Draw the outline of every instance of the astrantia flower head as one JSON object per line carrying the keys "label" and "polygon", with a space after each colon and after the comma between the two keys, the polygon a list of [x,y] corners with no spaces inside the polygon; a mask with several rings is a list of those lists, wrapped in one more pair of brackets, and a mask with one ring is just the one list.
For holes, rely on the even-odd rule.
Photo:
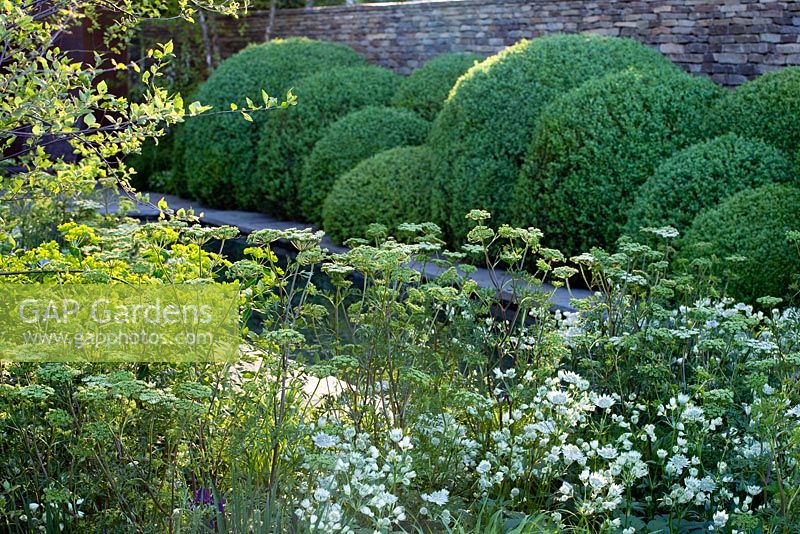
{"label": "astrantia flower head", "polygon": [[480,474],[485,474],[489,472],[491,468],[491,464],[486,460],[482,460],[478,465],[475,470]]}
{"label": "astrantia flower head", "polygon": [[318,432],[312,436],[312,442],[319,448],[323,449],[335,447],[339,441],[335,437],[323,432]]}
{"label": "astrantia flower head", "polygon": [[610,396],[606,395],[600,395],[595,398],[593,402],[599,408],[603,409],[607,409],[613,406],[616,402],[614,398]]}
{"label": "astrantia flower head", "polygon": [[684,455],[680,454],[675,454],[668,462],[666,468],[667,472],[672,475],[679,474],[687,467],[689,466],[689,461]]}
{"label": "astrantia flower head", "polygon": [[440,489],[442,490],[435,491],[429,494],[421,493],[421,498],[425,501],[439,506],[443,506],[448,503],[449,497],[449,491],[446,489]]}
{"label": "astrantia flower head", "polygon": [[549,391],[546,396],[548,401],[553,404],[556,405],[566,404],[569,400],[569,396],[565,392],[561,391]]}
{"label": "astrantia flower head", "polygon": [[681,417],[687,421],[699,421],[703,419],[704,413],[703,409],[697,406],[689,405],[684,411]]}
{"label": "astrantia flower head", "polygon": [[560,370],[558,372],[558,376],[563,382],[571,384],[577,384],[581,380],[581,376],[576,373],[570,371]]}

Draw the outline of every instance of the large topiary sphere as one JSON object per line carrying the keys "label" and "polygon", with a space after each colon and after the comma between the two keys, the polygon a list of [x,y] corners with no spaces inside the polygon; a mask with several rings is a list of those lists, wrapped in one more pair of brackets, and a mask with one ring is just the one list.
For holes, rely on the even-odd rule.
{"label": "large topiary sphere", "polygon": [[[284,112],[282,109],[252,113],[253,123],[246,122],[240,114],[231,113],[203,115],[188,119],[178,133],[176,144],[180,144],[176,181],[184,185],[191,196],[210,205],[225,207],[252,207],[247,198],[240,197],[241,190],[234,190],[232,184],[254,179],[256,165],[256,148],[262,125],[266,117]],[[192,99],[214,107],[215,111],[229,110],[232,102],[242,108],[247,106],[246,98],[251,98],[254,103],[262,103],[262,88],[270,95],[283,99],[295,80],[313,73],[338,67],[363,65],[366,61],[347,46],[298,38],[283,40],[274,40],[266,44],[248,47],[223,62],[199,89]]]}
{"label": "large topiary sphere", "polygon": [[275,216],[294,217],[299,216],[300,208],[297,189],[305,161],[316,143],[323,135],[327,126],[352,111],[368,106],[384,106],[389,103],[400,81],[400,77],[391,71],[373,66],[329,70],[300,80],[297,85],[298,105],[282,113],[271,114],[264,123],[258,149],[258,174],[239,186],[242,191],[249,190],[259,201],[258,209]]}
{"label": "large topiary sphere", "polygon": [[387,149],[400,146],[409,146],[422,144],[427,136],[430,123],[409,110],[382,107],[370,107],[350,113],[329,126],[306,160],[298,189],[298,195],[303,216],[308,220],[316,223],[321,221],[322,205],[337,178],[363,160]]}
{"label": "large topiary sphere", "polygon": [[436,211],[448,222],[449,230],[455,241],[463,239],[470,227],[463,215],[474,207],[492,210],[495,221],[505,222],[509,219],[508,206],[523,158],[541,110],[551,100],[591,79],[634,66],[678,70],[675,66],[660,54],[633,40],[587,35],[562,35],[523,41],[473,67],[458,80],[432,128],[430,143],[436,150],[443,164],[436,172]]}
{"label": "large topiary sphere", "polygon": [[696,77],[676,71],[659,69],[655,70],[631,70],[590,81],[553,102],[541,115],[516,188],[515,211],[518,224],[538,226],[548,236],[551,245],[569,254],[587,251],[592,247],[612,245],[620,235],[635,191],[651,175],[659,164],[676,151],[695,143],[703,138],[704,113],[722,91],[706,78]]}
{"label": "large topiary sphere", "polygon": [[430,204],[431,184],[430,180],[433,164],[433,153],[427,146],[414,147],[398,147],[380,153],[360,163],[353,169],[339,178],[325,201],[323,211],[324,230],[333,240],[340,242],[353,237],[364,237],[368,226],[373,223],[379,223],[393,229],[403,222],[427,222],[431,219]]}
{"label": "large topiary sphere", "polygon": [[656,227],[669,225],[682,230],[689,226],[696,215],[704,209],[716,205],[723,199],[742,190],[770,183],[790,181],[795,178],[793,166],[781,151],[759,140],[750,140],[732,134],[728,134],[684,149],[662,163],[655,172],[638,190],[628,217],[627,231],[634,236],[642,227]]}
{"label": "large topiary sphere", "polygon": [[[786,184],[768,184],[755,189],[744,190],[726,199],[719,205],[702,212],[696,217],[685,236],[683,255],[689,257],[714,255],[726,265],[719,271],[727,285],[727,294],[735,298],[751,302],[762,296],[790,297],[789,287],[800,270],[800,262],[796,245],[787,241],[786,232],[800,229],[800,189]],[[745,261],[724,261],[733,256],[744,256]],[[725,276],[727,270],[731,275]]]}
{"label": "large topiary sphere", "polygon": [[404,79],[394,97],[392,102],[394,106],[410,109],[426,119],[433,120],[439,112],[451,89],[459,77],[475,64],[483,58],[477,54],[467,53],[454,53],[441,55],[427,62]]}
{"label": "large topiary sphere", "polygon": [[765,74],[741,86],[720,100],[709,116],[712,129],[717,132],[733,132],[744,137],[761,139],[770,144],[787,152],[790,157],[795,157],[800,146],[800,67],[793,67]]}

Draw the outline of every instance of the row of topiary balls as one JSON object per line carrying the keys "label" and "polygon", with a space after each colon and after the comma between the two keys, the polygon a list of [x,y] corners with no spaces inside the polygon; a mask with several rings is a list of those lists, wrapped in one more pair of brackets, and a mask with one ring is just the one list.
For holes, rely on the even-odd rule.
{"label": "row of topiary balls", "polygon": [[379,222],[391,227],[406,221],[431,220],[441,225],[452,244],[462,243],[468,228],[463,215],[472,208],[489,209],[498,222],[541,227],[551,245],[572,254],[607,245],[643,226],[673,225],[686,235],[679,241],[688,258],[702,241],[711,245],[703,251],[720,257],[745,256],[749,259],[728,265],[730,294],[743,299],[768,294],[785,295],[798,266],[797,249],[786,240],[786,231],[800,228],[796,160],[800,146],[800,69],[789,69],[765,75],[733,91],[725,91],[706,79],[685,74],[658,53],[631,40],[574,34],[523,41],[470,68],[477,58],[467,55],[442,56],[403,80],[383,69],[364,65],[361,57],[342,45],[294,39],[250,47],[223,63],[200,89],[196,99],[219,108],[257,96],[263,87],[276,93],[293,86],[300,102],[295,109],[262,112],[249,124],[233,113],[191,119],[177,136],[174,189],[216,206],[261,210],[282,217],[301,217],[321,225],[336,240],[363,235],[368,223]]}
{"label": "row of topiary balls", "polygon": [[[363,160],[391,148],[421,145],[426,140],[430,125],[455,80],[479,58],[469,54],[450,55],[439,58],[406,79],[386,69],[366,65],[363,58],[344,45],[295,38],[249,47],[225,61],[200,88],[195,98],[218,109],[226,109],[231,101],[244,108],[248,97],[255,101],[262,88],[280,98],[290,87],[298,99],[298,106],[252,114],[253,122],[246,122],[236,113],[211,115],[190,120],[177,133],[175,144],[177,153],[172,189],[213,206],[258,210],[280,218],[300,219],[323,225],[323,204],[336,180]],[[335,228],[331,233],[337,238],[343,237]]]}

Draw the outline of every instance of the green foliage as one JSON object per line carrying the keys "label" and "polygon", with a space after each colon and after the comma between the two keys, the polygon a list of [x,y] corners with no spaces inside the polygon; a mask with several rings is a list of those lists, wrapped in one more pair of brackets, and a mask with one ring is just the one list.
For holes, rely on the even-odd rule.
{"label": "green foliage", "polygon": [[[596,294],[575,303],[575,313],[553,312],[547,282],[559,284],[573,274],[558,251],[542,247],[539,230],[487,225],[491,214],[475,209],[465,250],[480,257],[497,287],[479,288],[457,254],[443,249],[435,225],[403,224],[396,239],[361,240],[346,252],[332,254],[321,248],[321,232],[265,229],[248,235],[244,259],[234,262],[204,249],[238,235],[233,228],[203,228],[187,217],[103,230],[72,224],[61,227],[63,246],[54,242],[0,256],[1,271],[43,266],[9,281],[93,283],[106,274],[106,283],[205,283],[225,275],[240,283],[244,355],[233,365],[3,363],[0,376],[0,525],[7,532],[28,530],[91,532],[296,532],[386,530],[495,534],[667,530],[678,523],[688,532],[739,531],[795,532],[800,524],[800,507],[793,497],[800,488],[800,396],[796,390],[798,311],[764,310],[715,298],[705,280],[671,272],[669,234],[657,250],[625,239],[613,253],[598,249],[574,259]],[[293,247],[280,264],[271,247]],[[780,192],[796,206],[798,193]],[[424,146],[389,150],[423,152]]]}
{"label": "green foliage", "polygon": [[509,220],[508,207],[523,158],[541,111],[548,102],[591,79],[634,66],[676,70],[675,66],[657,52],[632,40],[584,35],[564,35],[523,41],[476,65],[459,79],[432,128],[430,143],[440,156],[442,165],[435,175],[436,213],[446,224],[455,241],[463,240],[468,228],[462,214],[472,208],[488,208],[501,222]]}
{"label": "green foliage", "polygon": [[[671,271],[673,229],[652,230],[661,240],[657,250],[623,238],[614,253],[597,249],[572,259],[596,293],[574,303],[575,313],[553,312],[551,287],[575,274],[558,251],[541,247],[542,233],[532,228],[489,227],[490,213],[471,210],[464,254],[445,250],[435,224],[403,224],[394,239],[380,239],[386,229],[368,228],[373,244],[354,239],[351,250],[333,254],[321,247],[322,232],[266,229],[249,234],[243,260],[231,261],[216,251],[239,233],[235,228],[203,228],[191,212],[171,213],[162,201],[159,222],[143,224],[111,215],[58,225],[58,240],[18,245],[25,214],[58,212],[71,219],[84,210],[97,179],[126,180],[130,170],[115,163],[168,126],[203,109],[153,85],[138,105],[110,96],[97,71],[48,46],[66,9],[82,23],[101,7],[124,10],[126,22],[158,14],[165,1],[55,2],[32,18],[25,10],[42,3],[2,3],[0,11],[12,28],[1,56],[6,86],[0,107],[7,145],[28,150],[3,157],[18,174],[3,173],[1,208],[16,202],[23,209],[0,222],[0,285],[23,283],[57,283],[154,285],[239,283],[243,357],[233,364],[91,363],[48,364],[0,362],[0,525],[2,532],[253,532],[435,532],[474,533],[799,532],[800,524],[800,394],[797,387],[799,313],[796,308],[774,309],[776,299],[758,299],[760,310],[721,298],[715,259],[695,259],[692,274]],[[748,295],[798,270],[797,231],[800,191],[781,184],[741,192],[697,217],[694,227],[714,233],[718,256],[755,250],[746,280]],[[392,212],[397,198],[421,207],[429,197],[431,153],[426,147],[406,147],[399,163],[383,165],[374,190],[358,180],[345,195],[346,205],[361,195],[374,200],[365,207]],[[492,286],[480,287],[461,260],[467,253],[482,259]],[[158,79],[170,45],[154,51],[147,79]],[[66,143],[81,159],[39,149],[50,138]],[[240,119],[275,104],[223,112]],[[416,158],[420,165],[397,183],[398,168]],[[41,211],[24,211],[32,199],[43,204]],[[676,108],[675,123],[682,126],[684,108]],[[794,239],[784,256],[774,250]],[[272,247],[288,252],[280,262]],[[107,28],[118,37],[125,27]]]}
{"label": "green foliage", "polygon": [[795,157],[800,146],[800,67],[790,67],[765,74],[740,86],[718,102],[709,116],[710,129],[718,133],[730,132],[749,138],[760,139],[786,152],[791,157]]}
{"label": "green foliage", "polygon": [[422,117],[432,121],[440,111],[451,89],[460,76],[476,63],[482,60],[482,56],[470,53],[453,53],[441,55],[427,62],[404,79],[392,101],[392,105],[409,109],[417,113]]}
{"label": "green foliage", "polygon": [[710,80],[667,69],[653,70],[631,70],[590,81],[555,101],[542,113],[518,181],[515,200],[515,211],[519,221],[545,229],[549,242],[571,254],[613,243],[619,236],[636,189],[650,176],[661,162],[676,151],[703,139],[704,113],[721,91]]}
{"label": "green foliage", "polygon": [[336,181],[340,176],[354,167],[360,162],[382,151],[399,146],[412,146],[422,144],[427,136],[430,124],[408,110],[380,107],[369,107],[351,113],[333,123],[315,145],[305,162],[301,179],[298,186],[298,195],[302,213],[305,219],[316,223],[321,222],[322,204]]}
{"label": "green foliage", "polygon": [[164,193],[172,193],[173,191],[164,190],[163,185],[169,187],[172,183],[172,174],[174,167],[174,145],[175,135],[172,131],[159,138],[149,139],[143,143],[140,153],[132,154],[126,159],[126,164],[136,171],[130,181],[132,186],[139,191],[153,190]]}
{"label": "green foliage", "polygon": [[770,184],[753,189],[744,190],[730,197],[717,206],[702,212],[696,217],[685,235],[684,256],[695,259],[709,257],[718,261],[713,267],[714,273],[727,284],[726,294],[734,298],[752,302],[761,296],[791,297],[794,292],[791,287],[800,272],[800,258],[797,245],[790,242],[787,233],[800,228],[800,189],[784,184]]}
{"label": "green foliage", "polygon": [[[176,171],[177,189],[186,191],[193,198],[212,206],[224,207],[255,208],[256,204],[251,185],[255,182],[258,138],[269,113],[253,113],[251,122],[234,113],[205,116],[186,123],[177,134],[176,144],[182,154]],[[260,104],[263,99],[262,90],[271,95],[285,95],[301,77],[340,66],[358,66],[365,60],[345,45],[319,42],[303,38],[291,38],[248,47],[224,61],[200,87],[196,95],[199,100],[215,109],[228,110],[231,103],[243,109],[249,105],[247,99]]]}
{"label": "green foliage", "polygon": [[271,114],[264,122],[258,147],[258,160],[257,173],[253,176],[243,176],[235,182],[239,198],[254,199],[258,210],[279,217],[296,217],[301,210],[297,192],[304,164],[315,144],[324,134],[327,126],[354,110],[369,106],[382,106],[388,104],[399,83],[399,76],[386,69],[373,66],[350,68],[335,68],[300,80],[297,84],[297,95],[302,104],[284,113]]}
{"label": "green foliage", "polygon": [[686,148],[663,162],[638,190],[628,216],[627,231],[633,235],[644,227],[672,226],[681,231],[688,226],[700,211],[718,204],[721,200],[742,190],[776,182],[786,182],[796,178],[792,164],[781,151],[761,141],[745,139],[732,134],[729,134]]}
{"label": "green foliage", "polygon": [[323,218],[325,231],[333,240],[341,242],[350,237],[366,237],[368,228],[372,223],[384,225],[393,232],[403,222],[420,223],[429,221],[431,217],[430,209],[431,177],[434,155],[428,147],[417,147],[399,147],[382,152],[362,162],[338,179],[324,203]]}

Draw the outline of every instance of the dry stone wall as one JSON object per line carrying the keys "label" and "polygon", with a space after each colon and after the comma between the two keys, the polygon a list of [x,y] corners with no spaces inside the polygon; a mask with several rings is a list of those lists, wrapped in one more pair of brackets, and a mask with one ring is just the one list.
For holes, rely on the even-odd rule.
{"label": "dry stone wall", "polygon": [[[761,73],[790,65],[800,65],[800,0],[435,0],[398,3],[367,4],[278,11],[273,32],[276,37],[301,36],[349,44],[374,63],[407,73],[434,56],[447,52],[470,51],[489,55],[519,40],[548,34],[585,32],[634,38],[659,50],[690,72],[706,74],[724,85],[737,85]],[[268,17],[267,13],[255,12],[241,19],[219,21],[219,42],[223,55],[229,55],[249,43],[263,41]]]}

